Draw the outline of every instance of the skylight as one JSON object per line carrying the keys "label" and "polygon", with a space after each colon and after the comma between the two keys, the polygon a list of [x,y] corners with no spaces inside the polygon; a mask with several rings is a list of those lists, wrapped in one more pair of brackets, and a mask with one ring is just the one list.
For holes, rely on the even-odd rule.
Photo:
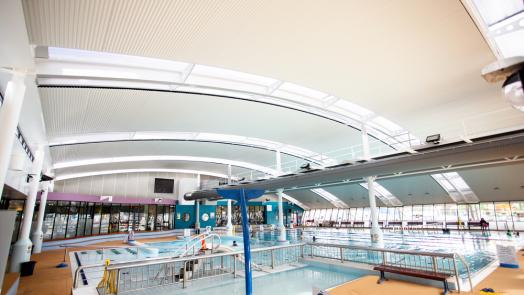
{"label": "skylight", "polygon": [[[396,206],[401,206],[403,205],[401,201],[388,190],[380,184],[378,182],[374,182],[375,195],[387,206],[389,207]],[[367,183],[360,183],[361,186],[369,190],[368,185]]]}
{"label": "skylight", "polygon": [[39,85],[114,87],[153,89],[173,91],[182,91],[220,95],[270,103],[281,106],[309,112],[360,129],[369,117],[375,117],[374,121],[369,123],[368,133],[375,137],[381,136],[389,139],[385,143],[396,149],[404,149],[406,144],[411,146],[411,140],[399,145],[395,135],[408,132],[391,121],[376,115],[370,110],[334,96],[328,93],[289,82],[268,77],[215,67],[168,60],[64,48],[38,47],[35,51],[37,59],[37,78]]}
{"label": "skylight", "polygon": [[305,210],[309,210],[310,208],[306,205],[294,198],[284,193],[282,193],[283,198],[284,198],[299,206],[300,207]]}
{"label": "skylight", "polygon": [[524,42],[521,41],[524,39],[524,2],[521,0],[507,0],[503,1],[483,0],[472,0],[472,5],[469,5],[470,1],[465,3],[476,19],[485,37],[491,45],[495,55],[499,58],[507,58],[517,56],[524,56]]}
{"label": "skylight", "polygon": [[479,202],[478,198],[469,186],[460,175],[456,172],[446,172],[448,173],[434,174],[431,175],[441,186],[449,195],[455,202],[460,203],[474,203]]}
{"label": "skylight", "polygon": [[311,189],[311,191],[320,196],[328,201],[337,208],[349,208],[349,206],[334,195],[327,191],[321,188],[317,188],[315,189]]}

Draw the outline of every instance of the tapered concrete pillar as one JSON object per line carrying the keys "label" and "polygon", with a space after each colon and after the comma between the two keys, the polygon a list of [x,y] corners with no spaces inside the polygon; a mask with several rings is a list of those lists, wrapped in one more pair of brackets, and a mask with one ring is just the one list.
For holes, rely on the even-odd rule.
{"label": "tapered concrete pillar", "polygon": [[281,242],[286,242],[286,231],[284,223],[283,206],[283,192],[282,188],[277,190],[278,202],[278,230],[279,234],[278,241]]}
{"label": "tapered concrete pillar", "polygon": [[376,204],[375,189],[375,184],[376,176],[370,176],[366,178],[368,186],[369,201],[370,205],[371,217],[371,241],[380,245],[383,245],[383,234],[379,226],[378,221],[378,212]]}
{"label": "tapered concrete pillar", "polygon": [[0,187],[0,200],[2,193],[4,184],[11,157],[13,144],[15,137],[16,128],[17,128],[22,107],[26,88],[25,83],[26,74],[14,73],[11,79],[7,84],[5,95],[2,106],[0,108]]}
{"label": "tapered concrete pillar", "polygon": [[[197,231],[200,227],[200,202],[197,200],[195,200],[195,228]],[[200,189],[201,189],[200,182],[200,174],[197,174],[197,188]]]}
{"label": "tapered concrete pillar", "polygon": [[[231,208],[232,204],[231,205],[231,200],[228,199],[227,202],[227,222],[226,227],[227,231],[227,235],[232,236],[233,234],[232,216],[232,212]],[[230,165],[228,165],[228,184],[232,184],[232,166]]]}
{"label": "tapered concrete pillar", "polygon": [[33,249],[33,253],[41,253],[41,251],[43,240],[43,233],[42,229],[45,212],[48,193],[52,185],[49,183],[45,183],[41,194],[38,214],[38,218],[36,228],[32,235],[32,241],[34,245]]}
{"label": "tapered concrete pillar", "polygon": [[21,230],[18,241],[13,246],[13,251],[10,263],[10,272],[20,272],[20,263],[29,261],[31,256],[32,244],[31,240],[29,239],[35,205],[43,162],[44,154],[44,149],[40,146],[35,153],[35,158],[32,166],[31,173],[32,177],[30,181],[29,193],[25,203]]}

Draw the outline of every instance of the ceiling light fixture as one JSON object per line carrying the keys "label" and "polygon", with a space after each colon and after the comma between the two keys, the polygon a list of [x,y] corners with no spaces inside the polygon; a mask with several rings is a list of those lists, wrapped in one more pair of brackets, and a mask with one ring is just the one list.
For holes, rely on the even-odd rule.
{"label": "ceiling light fixture", "polygon": [[524,93],[523,89],[524,79],[524,57],[520,56],[495,61],[482,69],[482,75],[487,82],[494,83],[501,81],[504,81],[502,86],[505,97],[511,103],[513,107],[521,111],[524,111]]}

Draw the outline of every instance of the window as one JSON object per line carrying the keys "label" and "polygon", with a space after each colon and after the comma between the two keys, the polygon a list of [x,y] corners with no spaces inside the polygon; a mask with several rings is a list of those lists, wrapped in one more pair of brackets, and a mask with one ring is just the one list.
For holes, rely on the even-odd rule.
{"label": "window", "polygon": [[497,229],[496,217],[495,212],[495,207],[493,202],[485,202],[479,204],[480,210],[480,217],[485,219],[489,224],[489,228],[492,229]]}
{"label": "window", "polygon": [[414,205],[412,209],[412,221],[421,222],[422,222],[423,218],[423,209],[422,205]]}
{"label": "window", "polygon": [[511,204],[511,208],[512,214],[515,230],[524,230],[524,201],[512,201]]}
{"label": "window", "polygon": [[433,205],[423,205],[423,220],[427,222],[433,222],[434,220],[434,218]]}
{"label": "window", "polygon": [[446,221],[445,210],[445,204],[434,204],[433,209],[434,216],[433,220],[436,221],[440,222],[444,222]]}
{"label": "window", "polygon": [[450,226],[453,228],[457,228],[459,226],[458,225],[457,204],[451,203],[445,205],[446,221],[447,224],[455,224]]}
{"label": "window", "polygon": [[404,222],[408,222],[412,221],[412,206],[404,206],[403,209],[403,220]]}
{"label": "window", "polygon": [[495,202],[494,205],[495,205],[495,209],[497,226],[498,230],[509,230],[507,229],[513,230],[513,225],[511,213],[511,208],[509,202]]}

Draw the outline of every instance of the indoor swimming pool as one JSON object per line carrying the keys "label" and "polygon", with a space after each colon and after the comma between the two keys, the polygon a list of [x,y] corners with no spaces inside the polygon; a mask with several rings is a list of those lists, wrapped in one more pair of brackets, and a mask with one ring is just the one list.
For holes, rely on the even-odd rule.
{"label": "indoor swimming pool", "polygon": [[[384,231],[384,248],[439,253],[456,253],[462,255],[468,263],[472,273],[478,272],[496,260],[496,244],[514,244],[518,246],[524,245],[524,240],[520,237],[508,237],[502,232],[483,233],[479,232],[451,232],[451,234],[443,234],[436,231],[430,232],[425,231],[395,232]],[[185,240],[176,240],[168,242],[149,243],[139,247],[127,247],[107,249],[89,250],[78,252],[76,254],[81,265],[99,263],[108,258],[113,262],[133,261],[147,258],[162,257],[171,257],[178,256],[186,250]],[[287,238],[291,244],[302,242],[312,242],[315,236],[315,243],[371,247],[371,243],[368,230],[326,229],[299,229],[287,231]],[[278,231],[253,232],[251,241],[253,249],[278,245]],[[221,236],[221,244],[233,251],[243,251],[242,236]],[[365,258],[358,258],[358,261],[367,262]],[[459,264],[460,272],[464,274],[464,270]],[[238,246],[233,246],[235,241]]]}
{"label": "indoor swimming pool", "polygon": [[[365,272],[326,264],[316,263],[291,270],[268,274],[254,273],[253,286],[254,294],[261,295],[287,294],[306,295],[311,295],[314,288],[324,290],[358,278],[366,274]],[[176,294],[189,294],[196,295],[219,294],[245,294],[245,283],[243,277],[232,278],[220,277],[219,278],[203,280],[195,283],[186,289],[177,289]],[[129,294],[144,295],[148,294],[163,295],[173,294],[173,286],[167,286],[153,289],[145,289],[128,293]]]}

